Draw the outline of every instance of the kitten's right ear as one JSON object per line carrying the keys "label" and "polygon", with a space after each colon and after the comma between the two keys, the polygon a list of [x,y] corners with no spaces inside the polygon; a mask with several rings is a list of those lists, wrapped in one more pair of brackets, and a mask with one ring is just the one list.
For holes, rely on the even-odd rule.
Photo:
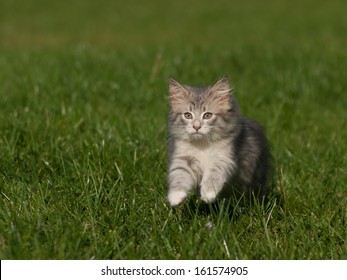
{"label": "kitten's right ear", "polygon": [[188,90],[187,89],[172,78],[169,78],[169,96],[171,101],[176,101],[184,99],[188,94]]}

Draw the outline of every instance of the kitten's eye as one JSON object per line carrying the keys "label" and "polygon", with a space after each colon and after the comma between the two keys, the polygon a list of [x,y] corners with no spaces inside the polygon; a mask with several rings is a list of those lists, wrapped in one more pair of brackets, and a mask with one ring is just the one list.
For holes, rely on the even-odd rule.
{"label": "kitten's eye", "polygon": [[210,119],[212,117],[212,113],[208,112],[203,115],[203,119]]}
{"label": "kitten's eye", "polygon": [[185,114],[184,112],[184,117],[187,119],[192,119],[193,117],[191,113],[187,112]]}

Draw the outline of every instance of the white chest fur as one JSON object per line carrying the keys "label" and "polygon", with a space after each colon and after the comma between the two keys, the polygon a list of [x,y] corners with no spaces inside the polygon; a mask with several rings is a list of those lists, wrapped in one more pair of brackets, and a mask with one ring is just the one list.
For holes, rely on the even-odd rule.
{"label": "white chest fur", "polygon": [[229,141],[221,141],[214,143],[209,144],[205,143],[199,144],[193,144],[189,142],[182,142],[184,141],[176,143],[175,157],[191,157],[197,160],[200,168],[203,174],[199,174],[202,176],[207,172],[216,167],[226,170],[228,174],[235,166],[235,163],[233,158],[232,153],[231,145]]}

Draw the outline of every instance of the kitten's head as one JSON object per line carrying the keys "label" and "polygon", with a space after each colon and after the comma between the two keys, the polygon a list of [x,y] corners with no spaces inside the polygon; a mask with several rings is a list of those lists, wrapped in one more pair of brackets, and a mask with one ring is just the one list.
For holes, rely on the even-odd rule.
{"label": "kitten's head", "polygon": [[171,109],[169,118],[171,135],[176,138],[187,141],[201,141],[214,142],[231,136],[235,130],[239,119],[239,115],[237,106],[232,94],[232,89],[228,80],[225,76],[215,84],[211,86],[203,87],[195,87],[183,85],[172,79],[169,80],[169,97]]}

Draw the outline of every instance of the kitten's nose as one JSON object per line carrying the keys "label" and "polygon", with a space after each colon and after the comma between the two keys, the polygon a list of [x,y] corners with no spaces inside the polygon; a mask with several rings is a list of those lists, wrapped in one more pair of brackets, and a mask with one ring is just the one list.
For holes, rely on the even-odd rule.
{"label": "kitten's nose", "polygon": [[197,132],[201,127],[201,125],[194,124],[193,127]]}

